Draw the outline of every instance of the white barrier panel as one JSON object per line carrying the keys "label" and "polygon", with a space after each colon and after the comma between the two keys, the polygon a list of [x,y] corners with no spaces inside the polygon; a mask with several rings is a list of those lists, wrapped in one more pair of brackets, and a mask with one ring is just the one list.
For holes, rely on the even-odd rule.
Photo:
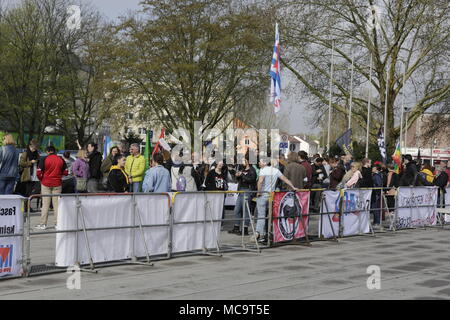
{"label": "white barrier panel", "polygon": [[340,191],[327,190],[323,192],[322,212],[326,213],[329,212],[334,212],[333,214],[325,215],[321,215],[319,222],[319,232],[318,230],[319,237],[327,238],[338,237],[339,235],[339,225],[340,217],[339,219],[340,205]]}
{"label": "white barrier panel", "polygon": [[[238,193],[229,193],[227,194],[226,195],[225,202],[225,206],[235,206],[239,195]],[[229,183],[228,186],[228,191],[238,191],[238,184],[234,183]]]}
{"label": "white barrier panel", "polygon": [[[446,189],[445,200],[445,208],[450,209],[450,188],[448,188]],[[450,214],[446,214],[445,217],[445,221],[446,223],[450,223]]]}
{"label": "white barrier panel", "polygon": [[175,253],[214,248],[216,247],[221,227],[221,222],[210,223],[211,220],[218,220],[222,218],[224,199],[224,194],[201,193],[195,194],[189,193],[185,194],[181,193],[176,195],[173,207],[174,222],[206,221],[206,223],[182,224],[173,225],[173,252]]}
{"label": "white barrier panel", "polygon": [[436,225],[437,221],[436,212],[438,188],[436,187],[400,187],[398,191],[397,204],[398,208],[396,218],[396,229],[401,229],[426,226],[429,225]]}
{"label": "white barrier panel", "polygon": [[[23,234],[23,220],[22,201],[24,198],[12,195],[8,195],[4,196],[0,196],[0,235],[5,236],[17,234]],[[10,237],[0,237],[0,278],[4,277],[21,276],[22,274],[22,266],[21,262],[22,258],[22,252],[23,236],[14,236]]]}
{"label": "white barrier panel", "polygon": [[[136,195],[136,215],[133,214],[133,208],[132,195],[129,196],[110,196],[94,197],[80,196],[81,208],[83,215],[79,214],[77,222],[77,200],[75,196],[61,197],[59,203],[58,231],[83,229],[82,217],[84,216],[86,228],[101,228],[139,226],[139,211],[143,225],[162,224],[167,224],[169,219],[169,201],[167,196],[159,195]],[[113,261],[147,256],[140,229],[125,229],[88,231],[87,236],[92,257],[94,263]],[[82,264],[89,264],[89,253],[86,246],[85,235],[82,231],[78,233],[78,247],[76,240],[76,233],[58,233],[56,239],[56,266],[72,266],[78,261]],[[168,250],[168,227],[144,228],[145,237],[150,255],[165,254]]]}

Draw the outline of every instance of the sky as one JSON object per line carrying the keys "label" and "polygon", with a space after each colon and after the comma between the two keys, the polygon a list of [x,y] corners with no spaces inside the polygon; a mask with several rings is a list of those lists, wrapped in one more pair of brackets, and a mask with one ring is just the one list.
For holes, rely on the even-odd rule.
{"label": "sky", "polygon": [[[289,120],[288,126],[281,128],[281,129],[291,134],[303,133],[306,134],[316,134],[320,131],[310,124],[312,115],[311,112],[306,110],[303,103],[297,102],[296,94],[289,90],[282,91],[283,99],[281,114],[286,115]],[[114,20],[121,15],[125,15],[129,12],[138,10],[141,8],[139,4],[142,0],[81,0],[82,2],[89,3],[96,7],[108,20]],[[293,78],[292,74],[286,69],[282,70],[282,86],[289,87],[299,85]],[[0,2],[12,3],[13,4],[20,2],[22,0],[0,0]],[[269,70],[272,57],[271,55],[267,60],[267,70]],[[270,78],[268,74],[267,81],[268,90],[270,86]],[[75,0],[74,4],[79,3],[80,0]]]}

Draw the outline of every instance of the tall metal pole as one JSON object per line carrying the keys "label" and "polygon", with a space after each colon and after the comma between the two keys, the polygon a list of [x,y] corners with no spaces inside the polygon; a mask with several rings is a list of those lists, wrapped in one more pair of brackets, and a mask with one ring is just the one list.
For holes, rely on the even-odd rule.
{"label": "tall metal pole", "polygon": [[330,82],[329,106],[328,123],[328,127],[327,146],[327,151],[329,154],[330,148],[330,139],[331,125],[331,121],[332,101],[332,94],[334,70],[334,40],[332,44],[331,63]]}
{"label": "tall metal pole", "polygon": [[367,124],[366,143],[366,150],[365,157],[368,158],[369,150],[369,139],[370,123],[371,105],[372,77],[373,60],[373,56],[371,53],[370,60],[370,65],[369,84],[369,88],[368,107]]}
{"label": "tall metal pole", "polygon": [[402,96],[401,113],[401,117],[400,136],[400,149],[402,155],[403,153],[403,132],[404,114],[405,95],[405,87],[406,69],[406,65],[403,77],[402,92]]}
{"label": "tall metal pole", "polygon": [[352,127],[351,126],[352,120],[352,116],[353,98],[353,89],[354,71],[354,53],[353,51],[352,58],[351,76],[350,91],[350,101],[349,120],[348,129],[349,131]]}
{"label": "tall metal pole", "polygon": [[385,102],[384,121],[384,140],[386,152],[387,152],[387,130],[388,112],[388,106],[389,88],[389,71],[387,67],[386,76],[386,93]]}

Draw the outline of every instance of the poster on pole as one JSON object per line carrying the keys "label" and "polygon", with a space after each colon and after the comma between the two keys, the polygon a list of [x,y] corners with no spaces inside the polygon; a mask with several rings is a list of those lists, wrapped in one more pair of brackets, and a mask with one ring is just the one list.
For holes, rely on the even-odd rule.
{"label": "poster on pole", "polygon": [[273,220],[273,243],[285,242],[303,238],[306,236],[307,229],[306,231],[303,225],[307,228],[308,224],[308,216],[303,216],[303,224],[300,219],[302,214],[308,214],[309,210],[309,204],[310,192],[281,192],[279,193],[275,193],[273,203],[273,212],[272,216]]}
{"label": "poster on pole", "polygon": [[400,187],[398,191],[397,203],[396,222],[395,220],[396,229],[402,229],[437,225],[437,217],[436,213],[438,189],[437,187]]}
{"label": "poster on pole", "polygon": [[19,196],[7,195],[5,196],[0,196],[0,235],[3,237],[0,237],[0,278],[8,277],[21,276],[22,274],[22,266],[21,262],[22,258],[22,248],[23,236],[13,236],[16,235],[23,235],[23,219],[22,202],[23,198]]}
{"label": "poster on pole", "polygon": [[320,218],[318,227],[319,229],[318,233],[320,238],[329,238],[338,237],[339,235],[340,215],[339,217],[340,207],[341,191],[336,191],[328,190],[323,192],[322,207],[322,213],[332,213],[330,214],[322,214]]}

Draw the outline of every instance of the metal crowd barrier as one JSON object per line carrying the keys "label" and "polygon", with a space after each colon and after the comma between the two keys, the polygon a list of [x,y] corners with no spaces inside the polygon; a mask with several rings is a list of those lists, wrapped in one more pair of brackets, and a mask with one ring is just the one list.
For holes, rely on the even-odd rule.
{"label": "metal crowd barrier", "polygon": [[[15,236],[23,236],[23,276],[30,276],[55,272],[65,272],[67,267],[57,267],[54,262],[42,261],[43,257],[38,256],[39,250],[32,250],[33,238],[66,234],[75,234],[76,254],[76,265],[86,271],[95,272],[97,267],[125,264],[141,264],[152,266],[154,261],[192,254],[221,255],[225,252],[244,251],[260,253],[262,249],[289,244],[297,244],[309,246],[315,241],[337,241],[344,236],[342,232],[342,218],[345,214],[358,212],[361,210],[349,210],[345,208],[343,195],[346,190],[366,190],[379,191],[381,195],[379,208],[372,208],[370,200],[367,209],[369,216],[370,235],[375,236],[375,231],[371,222],[374,213],[379,211],[381,223],[384,212],[394,211],[395,215],[389,215],[389,227],[386,231],[381,227],[380,232],[397,231],[396,224],[398,210],[408,208],[412,210],[423,207],[436,208],[438,203],[421,206],[399,206],[397,191],[394,207],[388,207],[385,192],[387,188],[339,189],[340,196],[338,210],[328,208],[324,199],[326,189],[306,189],[297,191],[308,193],[308,213],[298,212],[289,215],[288,219],[297,219],[304,231],[304,237],[294,238],[290,240],[274,242],[274,223],[287,217],[274,217],[273,206],[274,199],[277,193],[293,193],[293,191],[266,192],[248,191],[239,191],[183,192],[152,194],[147,193],[125,194],[108,193],[94,194],[82,194],[34,195],[28,198],[28,207],[24,214],[24,232]],[[69,230],[57,230],[33,231],[31,224],[31,203],[33,199],[56,196],[61,199],[71,197],[76,199],[76,227]],[[109,197],[122,197],[132,199],[132,223],[128,225],[92,228],[86,225],[86,216],[82,209],[82,199],[108,198]],[[92,243],[89,239],[89,234],[100,231],[118,232],[122,230],[130,230],[132,234],[132,257],[112,261],[94,262],[91,250]],[[168,210],[164,213],[164,223],[145,223],[137,205],[137,199],[143,197],[148,199],[157,196],[166,197]],[[230,194],[244,194],[243,217],[226,218],[212,208],[221,200],[212,199],[219,194],[226,196]],[[151,244],[146,237],[146,229],[166,228],[167,249],[165,253],[153,254],[149,248]],[[221,225],[229,221],[239,222],[241,230],[240,242],[225,243],[221,241]],[[244,235],[244,224],[249,219],[249,231],[255,235],[257,222],[264,219],[267,230],[267,242],[263,243]],[[258,218],[257,208],[252,214],[249,203],[261,194],[267,194],[267,213]],[[331,215],[338,215],[339,219],[338,233],[333,230],[333,237],[324,238],[322,231],[324,221],[331,223]],[[190,219],[183,218],[184,205],[196,201],[195,197],[199,198],[200,207],[194,208],[195,212],[201,212],[200,216]],[[322,192],[319,212],[313,213],[309,207],[313,192]],[[136,235],[139,235],[146,254],[142,255],[136,254]],[[179,236],[178,231],[184,225],[195,231],[190,235],[186,230],[184,235]],[[89,258],[85,263],[80,262],[79,250],[85,251]],[[315,232],[311,221],[316,218],[315,222],[320,223]],[[439,221],[443,229],[446,225],[439,216]],[[79,248],[79,240],[84,241],[84,248]],[[183,243],[183,242],[195,241],[192,246]],[[442,204],[444,208],[450,207],[450,203]],[[201,236],[199,239],[192,240],[194,236]],[[251,201],[247,201],[250,195]],[[440,200],[444,199],[442,194]]]}

